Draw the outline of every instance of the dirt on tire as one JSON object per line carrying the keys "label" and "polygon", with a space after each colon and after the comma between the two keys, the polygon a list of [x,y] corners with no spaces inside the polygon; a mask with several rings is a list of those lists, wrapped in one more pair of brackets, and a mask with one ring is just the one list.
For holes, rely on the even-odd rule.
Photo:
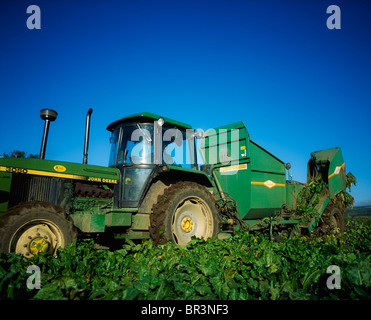
{"label": "dirt on tire", "polygon": [[30,202],[22,203],[7,210],[0,220],[0,252],[9,252],[10,245],[13,237],[19,228],[23,225],[32,220],[50,220],[58,226],[63,234],[65,244],[70,243],[77,237],[77,231],[73,224],[72,220],[68,217],[62,208],[47,202],[39,201],[32,201]]}
{"label": "dirt on tire", "polygon": [[152,208],[152,212],[150,216],[150,227],[149,229],[151,237],[155,245],[159,245],[164,244],[170,240],[173,241],[170,228],[169,221],[173,213],[171,209],[174,207],[176,199],[180,193],[184,194],[191,193],[201,197],[208,205],[213,214],[214,222],[214,227],[213,236],[216,236],[219,229],[219,220],[216,207],[215,200],[211,193],[203,186],[194,182],[181,181],[171,185],[164,190],[163,194],[159,195],[156,202]]}

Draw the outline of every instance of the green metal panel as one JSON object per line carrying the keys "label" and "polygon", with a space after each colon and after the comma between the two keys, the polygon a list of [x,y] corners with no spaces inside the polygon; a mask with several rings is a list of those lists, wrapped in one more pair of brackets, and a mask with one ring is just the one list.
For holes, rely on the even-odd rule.
{"label": "green metal panel", "polygon": [[346,188],[346,175],[345,164],[340,147],[328,149],[317,151],[310,154],[314,157],[316,162],[316,166],[320,167],[320,171],[324,177],[325,181],[328,179],[329,194],[330,198],[334,197],[338,193]]}
{"label": "green metal panel", "polygon": [[105,228],[105,215],[90,215],[90,232],[104,232]]}
{"label": "green metal panel", "polygon": [[131,226],[132,222],[132,214],[129,212],[125,212],[117,210],[118,211],[113,211],[105,215],[105,222],[104,222],[106,226]]}
{"label": "green metal panel", "polygon": [[249,148],[249,134],[245,127],[244,123],[241,121],[235,123],[208,130],[204,133],[204,137],[200,145],[200,152],[204,162],[207,164],[215,164],[227,166],[234,163],[249,159],[250,155]]}
{"label": "green metal panel", "polygon": [[0,172],[18,173],[62,178],[80,180],[103,183],[118,184],[120,175],[118,169],[92,165],[87,165],[69,162],[21,158],[2,158],[0,161]]}
{"label": "green metal panel", "polygon": [[10,193],[11,184],[12,178],[12,174],[8,172],[0,172],[0,217],[7,210]]}
{"label": "green metal panel", "polygon": [[220,192],[226,193],[234,199],[237,203],[237,209],[242,219],[250,209],[250,195],[251,191],[250,176],[251,169],[250,166],[249,135],[245,127],[244,123],[241,121],[206,131],[203,139],[200,145],[200,152],[205,164],[212,164],[212,175]]}
{"label": "green metal panel", "polygon": [[[251,206],[251,210],[247,216],[248,219],[260,218],[268,216],[273,216],[275,212],[279,211],[281,207],[286,201],[286,180],[285,175],[274,174],[270,172],[252,171],[251,176]],[[254,162],[254,159],[251,161]]]}
{"label": "green metal panel", "polygon": [[228,172],[220,172],[224,168],[228,169],[234,167],[232,166],[216,167],[213,171],[213,176],[220,190],[224,193],[226,193],[230,196],[236,201],[237,205],[237,209],[239,214],[242,219],[246,218],[247,213],[250,211],[251,205],[251,176],[250,163],[245,162],[237,166],[236,170]]}
{"label": "green metal panel", "polygon": [[232,124],[209,130],[205,133],[204,138],[200,146],[200,151],[205,163],[213,165],[212,169],[212,173],[220,192],[229,194],[237,203],[237,208],[241,218],[246,219],[255,219],[275,215],[286,201],[286,173],[284,163],[254,142],[249,139],[249,134],[245,127],[244,123],[241,121]]}
{"label": "green metal panel", "polygon": [[105,215],[103,214],[73,214],[69,216],[71,217],[73,221],[75,226],[81,230],[83,232],[93,232],[91,233],[100,232],[104,232],[105,230]]}
{"label": "green metal panel", "polygon": [[250,155],[252,159],[252,170],[256,171],[269,172],[280,174],[285,176],[286,173],[285,168],[285,163],[273,155],[262,147],[250,139]]}
{"label": "green metal panel", "polygon": [[256,143],[250,140],[251,170],[251,183],[252,187],[251,196],[251,210],[248,215],[247,218],[251,219],[272,216],[277,212],[286,201],[286,176],[285,167],[283,162]]}
{"label": "green metal panel", "polygon": [[112,227],[113,226],[125,226],[129,227],[132,223],[132,213],[119,210],[115,210],[110,212],[106,214],[94,214],[86,212],[84,213],[75,213],[70,215],[73,221],[75,226],[83,232],[104,232],[106,226]]}
{"label": "green metal panel", "polygon": [[345,164],[340,148],[339,148],[330,163],[328,176],[329,194],[331,199],[334,196],[339,192],[345,189],[346,187],[346,171]]}
{"label": "green metal panel", "polygon": [[134,230],[149,230],[150,222],[150,215],[148,214],[136,214],[132,216],[133,224],[132,222],[131,229]]}
{"label": "green metal panel", "polygon": [[127,233],[123,235],[123,238],[136,239],[148,239],[150,238],[150,234],[149,231],[141,231],[133,230],[129,229]]}

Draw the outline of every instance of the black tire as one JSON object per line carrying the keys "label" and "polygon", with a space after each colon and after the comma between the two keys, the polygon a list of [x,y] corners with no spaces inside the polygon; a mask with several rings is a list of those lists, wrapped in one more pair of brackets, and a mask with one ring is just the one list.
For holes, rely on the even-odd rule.
{"label": "black tire", "polygon": [[27,257],[31,257],[41,251],[47,251],[54,255],[59,247],[65,247],[65,245],[72,242],[77,236],[77,232],[73,225],[73,223],[67,216],[63,209],[59,207],[46,202],[33,201],[15,206],[9,209],[0,219],[0,252],[14,252],[22,254]]}
{"label": "black tire", "polygon": [[205,239],[218,236],[219,228],[219,220],[214,198],[211,194],[205,187],[194,182],[178,182],[165,189],[163,194],[158,196],[157,203],[153,205],[153,212],[150,217],[150,233],[155,245],[163,244],[170,240],[176,244],[181,245],[185,245],[190,241],[192,236],[199,238],[203,237]]}
{"label": "black tire", "polygon": [[316,229],[316,234],[321,235],[329,235],[339,233],[337,232],[343,233],[345,229],[344,217],[344,213],[337,207],[327,207],[324,212],[318,227]]}

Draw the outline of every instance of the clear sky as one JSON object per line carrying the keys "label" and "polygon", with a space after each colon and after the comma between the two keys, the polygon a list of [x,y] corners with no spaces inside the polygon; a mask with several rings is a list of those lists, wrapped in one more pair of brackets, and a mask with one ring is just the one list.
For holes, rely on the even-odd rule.
{"label": "clear sky", "polygon": [[[190,124],[195,128],[207,129],[243,120],[253,140],[284,161],[292,164],[291,172],[295,180],[305,182],[307,162],[312,151],[341,146],[347,169],[357,177],[357,186],[351,191],[358,205],[371,203],[371,78],[371,1],[330,1],[216,0],[120,1],[2,0],[0,6],[0,154],[17,149],[36,154],[40,151],[43,123],[39,116],[40,108],[52,108],[58,112],[58,119],[51,124],[46,154],[47,159],[82,162],[85,119],[88,108],[93,107],[89,160],[90,164],[107,165],[110,147],[107,125],[116,119],[141,111],[152,112]],[[41,29],[28,29],[26,23],[29,16],[26,12],[28,5],[38,5],[41,10]],[[341,10],[341,29],[328,29],[326,23],[331,14],[326,13],[327,6],[337,4]]]}

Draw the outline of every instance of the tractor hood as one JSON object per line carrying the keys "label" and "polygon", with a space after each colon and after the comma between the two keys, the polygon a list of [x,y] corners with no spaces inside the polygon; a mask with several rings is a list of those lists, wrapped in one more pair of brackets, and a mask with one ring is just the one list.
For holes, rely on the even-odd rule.
{"label": "tractor hood", "polygon": [[87,165],[61,161],[57,161],[23,158],[0,158],[0,172],[5,172],[41,176],[55,177],[76,180],[80,180],[101,183],[105,183],[118,184],[120,176],[118,169],[91,165]]}

